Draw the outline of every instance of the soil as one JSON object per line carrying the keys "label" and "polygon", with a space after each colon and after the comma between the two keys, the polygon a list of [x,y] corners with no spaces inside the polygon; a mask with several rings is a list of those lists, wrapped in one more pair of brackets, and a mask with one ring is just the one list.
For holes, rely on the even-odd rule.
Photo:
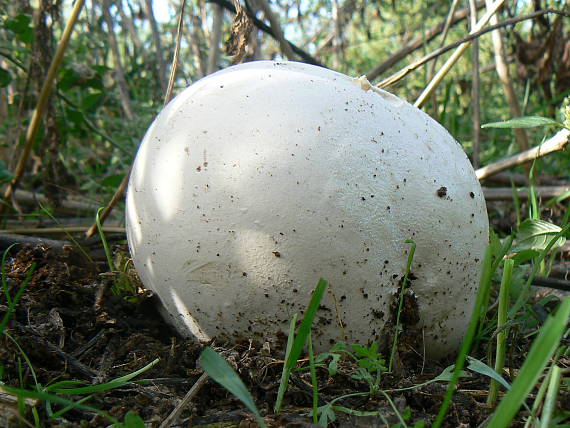
{"label": "soil", "polygon": [[[139,287],[133,292],[121,295],[114,294],[111,286],[117,278],[105,272],[104,264],[92,265],[72,248],[55,249],[47,246],[28,246],[10,255],[5,264],[6,283],[13,297],[34,263],[35,268],[19,304],[7,323],[7,335],[0,335],[0,378],[5,385],[31,390],[65,380],[79,380],[89,385],[102,383],[132,373],[158,358],[159,362],[137,377],[138,382],[95,394],[84,404],[105,411],[122,421],[128,410],[138,413],[149,427],[159,427],[202,374],[198,358],[204,346],[178,336],[161,318],[157,310],[158,303],[155,296]],[[251,392],[268,425],[296,427],[312,426],[309,414],[312,404],[311,383],[308,369],[294,372],[285,399],[284,411],[278,415],[272,413],[283,365],[282,354],[245,338],[240,343],[226,346],[219,343],[210,344],[234,367]],[[389,394],[392,404],[381,394],[371,397],[353,397],[335,403],[357,411],[381,411],[384,419],[377,416],[350,416],[339,412],[332,426],[353,427],[399,425],[393,406],[401,413],[412,412],[406,424],[411,427],[418,421],[424,421],[428,427],[434,420],[446,390],[446,383],[433,383],[413,390]],[[176,426],[256,426],[255,420],[241,402],[216,383],[208,380],[181,415]],[[461,380],[444,427],[477,427],[489,416],[490,410],[486,404],[488,380],[481,375]],[[382,375],[383,390],[409,387],[431,380],[454,361],[425,362],[418,354],[402,346],[394,373]],[[369,391],[367,384],[352,377],[358,367],[342,358],[337,375],[331,376],[325,366],[317,368],[320,405],[344,394]],[[72,409],[59,418],[49,418],[43,402],[31,400],[23,416],[29,421],[34,420],[31,408],[35,407],[39,421],[46,427],[102,427],[111,425],[109,420],[87,409]],[[21,426],[16,406],[0,396],[0,425]],[[8,310],[4,293],[0,292],[0,320]],[[522,426],[522,413],[512,426]],[[53,411],[63,407],[54,403]],[[77,401],[81,396],[68,396]]]}

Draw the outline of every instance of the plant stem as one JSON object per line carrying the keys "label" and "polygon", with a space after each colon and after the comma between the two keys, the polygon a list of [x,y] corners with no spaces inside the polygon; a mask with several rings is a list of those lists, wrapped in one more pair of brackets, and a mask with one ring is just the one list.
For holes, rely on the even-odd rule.
{"label": "plant stem", "polygon": [[[503,275],[500,287],[499,296],[498,318],[497,325],[497,344],[495,362],[495,370],[498,374],[502,374],[506,353],[506,347],[507,333],[504,327],[507,321],[507,317],[509,296],[509,292],[514,264],[514,260],[508,258],[504,263],[504,268]],[[498,393],[499,383],[492,378],[487,399],[487,404],[491,406],[495,404]]]}

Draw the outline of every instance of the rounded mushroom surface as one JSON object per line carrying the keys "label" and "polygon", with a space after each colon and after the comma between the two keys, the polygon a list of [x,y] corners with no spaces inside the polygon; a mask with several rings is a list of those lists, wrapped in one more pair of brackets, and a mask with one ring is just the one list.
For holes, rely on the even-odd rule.
{"label": "rounded mushroom surface", "polygon": [[482,191],[470,163],[459,144],[434,119],[389,93],[372,87],[365,79],[356,79],[322,68],[299,63],[262,61],[233,66],[200,80],[172,100],[151,125],[137,154],[127,194],[127,231],[131,255],[143,283],[158,294],[175,327],[184,335],[225,340],[252,338],[282,346],[293,313],[302,313],[320,276],[331,282],[313,324],[313,341],[318,352],[341,340],[353,343],[383,342],[393,324],[394,303],[404,276],[411,238],[416,244],[406,309],[403,319],[404,329],[422,331],[428,356],[437,358],[455,350],[460,344],[471,313],[488,236],[488,220]]}

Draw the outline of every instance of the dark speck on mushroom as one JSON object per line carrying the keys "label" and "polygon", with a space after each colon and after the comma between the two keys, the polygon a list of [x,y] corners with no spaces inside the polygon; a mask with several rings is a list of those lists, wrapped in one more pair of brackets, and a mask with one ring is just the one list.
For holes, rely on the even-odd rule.
{"label": "dark speck on mushroom", "polygon": [[437,190],[437,196],[441,198],[445,197],[447,194],[447,187],[443,186]]}

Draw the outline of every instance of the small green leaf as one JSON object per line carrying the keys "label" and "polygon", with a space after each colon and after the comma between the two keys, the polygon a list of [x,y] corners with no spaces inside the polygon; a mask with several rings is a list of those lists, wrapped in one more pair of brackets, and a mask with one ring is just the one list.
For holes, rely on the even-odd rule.
{"label": "small green leaf", "polygon": [[528,128],[544,126],[553,126],[564,127],[564,125],[557,121],[550,118],[543,117],[539,116],[526,116],[524,117],[515,118],[504,121],[488,123],[481,126],[481,128]]}
{"label": "small green leaf", "polygon": [[125,424],[123,424],[125,428],[144,428],[146,427],[144,422],[142,418],[137,414],[131,411],[129,411],[125,416],[124,423]]}
{"label": "small green leaf", "polygon": [[519,265],[533,259],[537,258],[540,254],[540,252],[536,250],[530,249],[524,249],[522,250],[517,252],[514,257],[512,257],[516,265]]}
{"label": "small green leaf", "polygon": [[103,97],[103,93],[99,91],[88,94],[84,97],[82,101],[82,108],[85,110],[90,110],[97,105],[102,98]]}
{"label": "small green leaf", "polygon": [[263,427],[267,427],[256,406],[251,394],[237,374],[229,365],[226,360],[211,348],[207,347],[201,352],[200,360],[203,368],[210,377],[229,391],[244,403],[244,404],[256,417],[258,424]]}
{"label": "small green leaf", "polygon": [[32,20],[30,15],[24,14],[19,14],[14,17],[6,20],[3,26],[7,29],[13,32],[17,37],[20,40],[26,44],[30,44],[33,39],[33,31],[31,25],[30,26]]}
{"label": "small green leaf", "polygon": [[122,181],[124,177],[124,174],[111,174],[103,179],[100,184],[105,187],[109,187],[114,189],[117,188]]}
{"label": "small green leaf", "polygon": [[495,370],[479,360],[471,357],[468,357],[469,364],[467,368],[468,369],[475,372],[491,378],[495,380],[505,387],[508,391],[511,388],[510,384],[498,373]]}
{"label": "small green leaf", "polygon": [[0,68],[0,87],[5,87],[12,81],[12,77],[10,73],[6,70],[4,68]]}
{"label": "small green leaf", "polygon": [[[560,227],[543,220],[531,219],[526,219],[520,226],[517,236],[516,245],[511,249],[515,252],[520,252],[524,250],[533,250],[540,251],[545,249],[551,241],[552,237],[562,230]],[[562,246],[566,242],[566,238],[561,237],[553,244],[552,248],[556,248]]]}
{"label": "small green leaf", "polygon": [[[447,367],[438,375],[438,376],[432,379],[429,383],[434,383],[432,382],[440,381],[449,382],[453,378],[453,374],[455,367],[455,365],[451,365]],[[465,378],[472,377],[472,375],[471,374],[467,372],[462,370],[460,373],[460,377]]]}
{"label": "small green leaf", "polygon": [[[336,416],[333,407],[332,403],[327,403],[327,404],[318,408],[318,411],[320,415],[319,420],[319,425],[326,427],[328,426],[329,422],[333,422],[336,420]],[[312,416],[312,414],[309,415]]]}

